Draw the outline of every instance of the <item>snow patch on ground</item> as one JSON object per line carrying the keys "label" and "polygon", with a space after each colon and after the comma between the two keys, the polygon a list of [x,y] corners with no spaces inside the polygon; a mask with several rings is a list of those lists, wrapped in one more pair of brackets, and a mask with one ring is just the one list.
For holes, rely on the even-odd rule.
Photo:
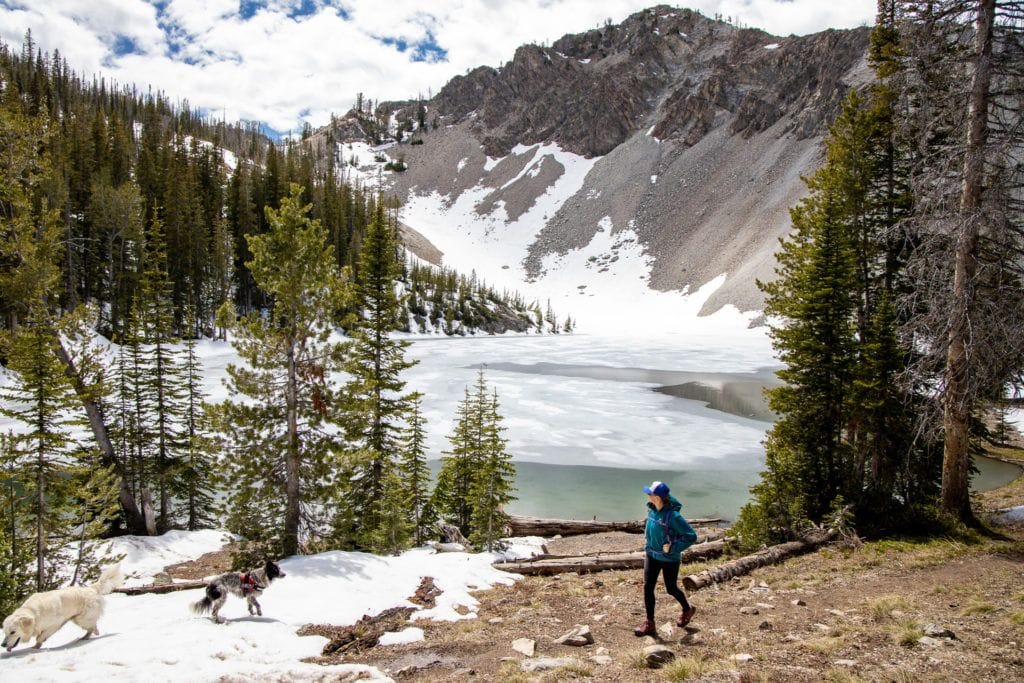
{"label": "snow patch on ground", "polygon": [[378,641],[378,645],[398,645],[411,643],[425,640],[423,629],[416,627],[409,627],[398,632],[388,632],[383,634]]}
{"label": "snow patch on ground", "polygon": [[125,586],[147,585],[152,583],[153,576],[167,566],[187,561],[220,549],[229,535],[223,530],[180,531],[172,530],[158,537],[126,536],[115,538],[105,544],[108,551],[113,555],[124,555],[122,562],[122,570],[126,578]]}
{"label": "snow patch on ground", "polygon": [[1024,408],[1011,408],[1006,410],[1006,422],[1014,427],[1024,436]]}
{"label": "snow patch on ground", "polygon": [[773,43],[764,46],[764,49],[771,50],[777,49],[781,46],[777,43]]}
{"label": "snow patch on ground", "polygon": [[[393,558],[339,551],[285,559],[279,563],[287,576],[276,582],[260,597],[264,617],[248,616],[244,601],[230,596],[221,614],[228,622],[220,625],[190,613],[189,604],[202,598],[202,589],[159,595],[128,596],[116,593],[107,597],[105,612],[99,623],[100,636],[81,642],[81,630],[69,623],[38,650],[22,647],[0,656],[0,670],[4,681],[217,681],[312,681],[335,680],[344,674],[362,672],[367,680],[391,680],[375,668],[353,665],[324,666],[303,663],[299,660],[319,655],[327,639],[318,636],[298,637],[296,630],[307,623],[350,625],[366,614],[376,614],[394,606],[415,606],[404,598],[413,595],[423,577],[431,576],[443,591],[434,609],[414,613],[416,619],[432,618],[449,620],[475,618],[476,600],[469,592],[512,583],[518,576],[494,569],[490,564],[501,556],[492,554],[439,553],[420,547]],[[177,532],[130,545],[136,556],[125,564],[144,572],[173,555],[175,560],[194,559],[208,550],[211,532]],[[391,644],[422,639],[422,629],[413,627],[386,637]],[[518,538],[521,547],[530,544]]]}
{"label": "snow patch on ground", "polygon": [[1024,505],[998,511],[1001,513],[995,516],[995,521],[1004,524],[1024,524]]}

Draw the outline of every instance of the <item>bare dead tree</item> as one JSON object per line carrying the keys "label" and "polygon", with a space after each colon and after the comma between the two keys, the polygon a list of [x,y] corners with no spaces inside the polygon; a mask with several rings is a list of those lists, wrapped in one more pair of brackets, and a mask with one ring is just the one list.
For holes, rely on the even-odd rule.
{"label": "bare dead tree", "polygon": [[913,217],[901,226],[915,246],[908,268],[910,283],[900,303],[906,322],[904,330],[920,355],[906,378],[933,398],[922,413],[921,429],[941,430],[944,447],[941,505],[943,510],[961,519],[969,519],[968,472],[971,417],[982,400],[1000,395],[1007,381],[1019,376],[1024,362],[1020,341],[1024,336],[1024,237],[1021,160],[1024,138],[1021,122],[1024,105],[1022,93],[1024,2],[1004,0],[936,0],[899,3],[901,33],[906,52],[902,86],[903,134],[913,142],[917,157],[911,180],[915,201]]}

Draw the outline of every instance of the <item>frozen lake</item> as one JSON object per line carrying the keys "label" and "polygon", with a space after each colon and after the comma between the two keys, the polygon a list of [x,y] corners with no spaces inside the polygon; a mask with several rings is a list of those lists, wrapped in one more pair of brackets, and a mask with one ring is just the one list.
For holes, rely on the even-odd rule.
{"label": "frozen lake", "polygon": [[[548,517],[607,520],[641,518],[646,499],[639,487],[655,479],[668,482],[689,516],[719,516],[732,519],[746,501],[764,463],[763,439],[772,422],[761,396],[761,387],[777,383],[772,370],[778,367],[763,330],[746,330],[736,336],[685,334],[640,338],[583,335],[538,337],[431,338],[415,340],[409,354],[421,362],[407,373],[410,387],[423,391],[432,458],[447,448],[456,404],[481,367],[489,384],[497,388],[510,451],[517,463],[518,500],[509,506],[510,512]],[[974,486],[983,489],[1005,484],[1021,473],[1019,467],[981,458]]]}
{"label": "frozen lake", "polygon": [[[665,333],[645,336],[585,335],[470,337],[411,337],[408,355],[420,363],[405,373],[409,389],[421,391],[428,432],[428,453],[435,471],[453,428],[456,407],[482,367],[488,384],[498,391],[509,450],[518,466],[517,500],[508,507],[513,513],[583,519],[628,519],[642,517],[645,499],[639,487],[655,479],[668,482],[690,516],[735,517],[764,464],[762,441],[773,419],[761,399],[761,387],[776,381],[772,371],[778,367],[764,330],[739,329],[728,332]],[[213,402],[227,395],[222,382],[227,364],[238,360],[229,344],[206,340],[199,344],[204,370],[204,387]],[[1013,465],[981,459],[975,488],[991,488],[1012,480],[1021,470]],[[0,429],[16,427],[8,418],[1,418]],[[0,373],[0,383],[10,378]]]}

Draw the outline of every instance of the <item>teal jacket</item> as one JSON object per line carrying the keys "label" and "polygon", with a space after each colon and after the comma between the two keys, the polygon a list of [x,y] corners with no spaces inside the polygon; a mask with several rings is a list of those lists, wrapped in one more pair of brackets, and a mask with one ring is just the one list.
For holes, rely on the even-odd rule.
{"label": "teal jacket", "polygon": [[[669,504],[658,511],[652,503],[647,503],[648,513],[645,530],[645,550],[648,555],[658,560],[668,562],[680,562],[680,552],[693,544],[697,538],[697,534],[680,513],[681,503],[669,494]],[[663,552],[664,543],[670,543],[669,553]]]}

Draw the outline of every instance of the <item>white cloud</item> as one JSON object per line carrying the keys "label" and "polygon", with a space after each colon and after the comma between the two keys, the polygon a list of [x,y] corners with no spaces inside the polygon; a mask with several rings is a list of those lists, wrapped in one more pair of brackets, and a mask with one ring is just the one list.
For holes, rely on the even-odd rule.
{"label": "white cloud", "polygon": [[[303,118],[318,126],[326,122],[331,112],[345,112],[359,91],[375,99],[401,99],[438,90],[452,77],[482,64],[496,66],[509,60],[518,46],[528,42],[552,42],[563,35],[595,28],[609,19],[616,23],[654,0],[516,0],[452,0],[436,6],[417,0],[314,0],[315,12],[302,17],[295,13],[302,0],[269,0],[248,20],[239,16],[239,0],[167,0],[162,11],[144,0],[0,0],[0,38],[17,50],[27,28],[43,51],[60,50],[75,70],[87,75],[100,73],[119,82],[163,90],[173,99],[182,99],[228,117],[260,120],[279,130],[299,127]],[[709,16],[719,13],[779,35],[808,33],[829,28],[849,28],[873,21],[874,0],[695,0],[688,4]],[[411,61],[416,46],[431,38],[447,54],[444,62]],[[137,46],[128,54],[114,54],[117,40]],[[382,37],[407,44],[404,53],[396,44],[383,44]]]}

